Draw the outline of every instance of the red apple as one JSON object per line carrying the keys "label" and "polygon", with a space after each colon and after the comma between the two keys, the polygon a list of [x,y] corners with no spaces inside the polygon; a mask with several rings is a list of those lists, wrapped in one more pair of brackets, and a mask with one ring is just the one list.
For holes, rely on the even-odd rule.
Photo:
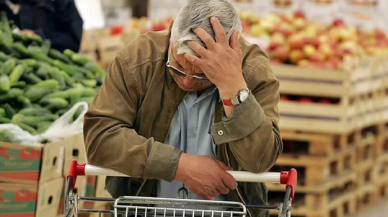
{"label": "red apple", "polygon": [[345,24],[343,20],[339,18],[337,18],[333,20],[333,26],[341,26],[341,27],[345,26]]}
{"label": "red apple", "polygon": [[324,44],[320,44],[318,48],[318,52],[319,51],[324,55],[326,59],[329,59],[333,57],[334,56],[334,52],[330,45],[326,43],[322,43]]}
{"label": "red apple", "polygon": [[303,48],[304,55],[308,58],[313,55],[313,54],[317,52],[316,48],[312,45],[308,44],[307,46],[306,44]]}
{"label": "red apple", "polygon": [[314,53],[310,56],[309,57],[310,60],[316,63],[323,62],[325,59],[325,55],[318,51]]}
{"label": "red apple", "polygon": [[291,35],[288,41],[289,45],[291,49],[299,49],[303,48],[304,44],[305,46],[304,37],[300,34],[293,34],[295,35]]}
{"label": "red apple", "polygon": [[302,67],[308,67],[310,62],[308,61],[310,60],[303,59],[297,62],[297,66]]}
{"label": "red apple", "polygon": [[301,18],[306,19],[306,17],[305,13],[299,10],[295,11],[295,13],[294,11],[293,16],[297,18]]}
{"label": "red apple", "polygon": [[296,49],[295,50],[291,50],[290,55],[289,53],[289,57],[290,61],[294,64],[297,64],[300,60],[304,59],[305,56],[302,50]]}
{"label": "red apple", "polygon": [[283,64],[283,62],[279,59],[273,58],[272,60],[271,58],[271,63],[276,64]]}
{"label": "red apple", "polygon": [[275,34],[271,36],[271,41],[268,49],[270,50],[274,50],[279,47],[284,46],[286,41],[284,36],[283,35],[279,33],[275,33]]}
{"label": "red apple", "polygon": [[280,47],[278,47],[274,50],[273,55],[273,57],[278,59],[283,62],[285,62],[288,58],[289,51],[288,47],[284,46]]}

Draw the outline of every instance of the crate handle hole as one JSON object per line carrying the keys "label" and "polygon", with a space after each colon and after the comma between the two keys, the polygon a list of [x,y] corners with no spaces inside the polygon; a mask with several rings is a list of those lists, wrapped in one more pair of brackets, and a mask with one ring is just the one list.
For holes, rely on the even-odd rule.
{"label": "crate handle hole", "polygon": [[74,157],[78,157],[79,155],[79,150],[77,149],[73,149],[72,154]]}
{"label": "crate handle hole", "polygon": [[53,197],[51,195],[48,200],[48,205],[51,205],[53,200]]}
{"label": "crate handle hole", "polygon": [[53,159],[52,165],[55,166],[57,161],[57,157],[55,156]]}

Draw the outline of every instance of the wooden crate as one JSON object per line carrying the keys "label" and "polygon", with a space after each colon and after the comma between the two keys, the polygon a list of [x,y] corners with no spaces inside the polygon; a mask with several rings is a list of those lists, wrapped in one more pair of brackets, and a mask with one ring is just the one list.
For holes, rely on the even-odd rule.
{"label": "wooden crate", "polygon": [[281,132],[283,143],[283,153],[288,154],[300,155],[321,156],[325,156],[333,154],[337,152],[345,150],[350,147],[355,147],[356,140],[359,139],[359,134],[354,133],[348,134],[336,134],[318,133],[314,133],[295,131],[283,131]]}
{"label": "wooden crate", "polygon": [[[275,74],[278,78],[280,82],[280,94],[285,95],[315,97],[328,97],[339,101],[334,104],[310,103],[301,103],[290,101],[280,101],[279,106],[281,117],[280,128],[286,130],[300,130],[312,132],[341,133],[348,133],[355,129],[362,127],[363,121],[361,121],[359,116],[364,117],[362,108],[372,105],[374,111],[373,103],[357,104],[363,99],[359,96],[368,95],[373,91],[371,79],[371,58],[364,58],[362,59],[356,59],[342,71],[318,69],[309,69],[285,65],[273,65],[272,67]],[[377,120],[377,114],[373,116],[371,123]]]}
{"label": "wooden crate", "polygon": [[[344,182],[341,186],[336,187],[324,192],[318,193],[300,193],[299,188],[297,188],[295,199],[292,206],[292,216],[320,217],[341,217],[354,214],[356,210],[357,199],[355,196],[354,191],[356,188],[355,183],[351,182]],[[268,193],[269,197],[269,204],[274,205],[278,205],[282,201],[282,197],[284,194],[284,192],[280,192],[274,193],[271,191]],[[274,216],[278,215],[278,211],[271,211],[270,214]]]}
{"label": "wooden crate", "polygon": [[353,167],[356,163],[356,153],[354,147],[350,147],[342,151],[337,152],[327,156],[314,156],[302,155],[282,154],[278,159],[274,167],[271,168],[271,171],[281,171],[288,170],[291,168],[295,168],[298,172],[298,186],[309,188],[323,187],[329,183],[338,176],[342,176],[344,174],[354,178],[355,174],[353,174]]}

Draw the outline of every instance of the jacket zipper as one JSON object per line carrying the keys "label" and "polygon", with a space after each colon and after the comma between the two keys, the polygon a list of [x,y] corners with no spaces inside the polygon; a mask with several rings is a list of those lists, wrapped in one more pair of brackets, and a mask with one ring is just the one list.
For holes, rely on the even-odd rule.
{"label": "jacket zipper", "polygon": [[[237,185],[236,191],[240,200],[242,201],[245,206],[246,204],[246,203],[241,194],[238,186]],[[229,167],[231,167],[230,160],[228,154],[227,147],[225,144],[225,150],[224,148],[226,159],[227,159],[227,163]],[[248,213],[249,216],[252,217],[252,215],[250,211],[248,210],[250,209],[246,209]]]}

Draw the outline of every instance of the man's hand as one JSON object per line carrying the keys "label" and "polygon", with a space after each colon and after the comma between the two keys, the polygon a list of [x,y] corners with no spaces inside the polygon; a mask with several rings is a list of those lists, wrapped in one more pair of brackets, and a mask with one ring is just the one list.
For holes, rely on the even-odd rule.
{"label": "man's hand", "polygon": [[190,155],[182,153],[179,161],[178,166],[174,180],[183,182],[188,189],[192,192],[206,200],[211,200],[221,194],[228,194],[231,189],[235,189],[237,187],[237,183],[233,176],[226,171],[231,169],[221,162],[213,158],[206,156],[198,156]]}
{"label": "man's hand", "polygon": [[24,35],[31,35],[31,36],[35,34],[32,30],[24,29],[26,30],[21,30],[19,33],[19,34]]}
{"label": "man's hand", "polygon": [[234,32],[229,42],[224,30],[220,22],[216,17],[212,17],[211,21],[215,34],[216,42],[203,28],[198,28],[193,30],[206,45],[207,48],[202,47],[199,43],[192,41],[187,42],[188,44],[200,57],[189,54],[185,54],[185,58],[190,62],[203,70],[209,80],[218,87],[221,99],[227,99],[234,98],[240,90],[246,88],[247,86],[242,73],[242,54],[238,38],[238,33]]}

